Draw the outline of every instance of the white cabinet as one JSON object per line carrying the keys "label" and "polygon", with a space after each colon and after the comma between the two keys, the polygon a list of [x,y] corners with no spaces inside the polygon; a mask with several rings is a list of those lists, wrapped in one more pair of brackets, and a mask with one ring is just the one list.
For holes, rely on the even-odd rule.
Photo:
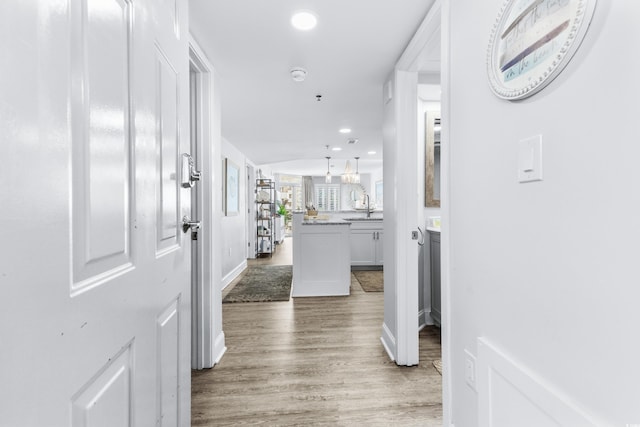
{"label": "white cabinet", "polygon": [[383,226],[382,221],[354,221],[351,225],[350,241],[351,255],[351,266],[368,266],[375,267],[383,265]]}
{"label": "white cabinet", "polygon": [[383,255],[384,251],[383,242],[384,233],[381,228],[379,231],[376,231],[375,242],[375,247],[376,249],[375,254],[376,265],[381,266],[383,265]]}
{"label": "white cabinet", "polygon": [[285,234],[285,217],[283,216],[276,216],[274,219],[274,240],[276,244],[281,244],[284,242]]}

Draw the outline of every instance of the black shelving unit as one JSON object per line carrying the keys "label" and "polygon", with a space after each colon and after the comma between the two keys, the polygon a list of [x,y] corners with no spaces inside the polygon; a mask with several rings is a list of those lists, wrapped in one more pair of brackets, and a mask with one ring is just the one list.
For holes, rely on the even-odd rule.
{"label": "black shelving unit", "polygon": [[275,227],[276,203],[275,181],[267,179],[256,179],[256,221],[257,225],[256,230],[256,257],[271,257],[276,249],[274,239]]}

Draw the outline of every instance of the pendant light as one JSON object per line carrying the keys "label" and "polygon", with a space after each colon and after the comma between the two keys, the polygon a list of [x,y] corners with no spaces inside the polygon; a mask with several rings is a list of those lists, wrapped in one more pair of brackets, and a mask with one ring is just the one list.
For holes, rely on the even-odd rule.
{"label": "pendant light", "polygon": [[353,181],[355,184],[359,184],[360,182],[360,178],[358,166],[359,157],[355,157],[356,163],[356,172]]}
{"label": "pendant light", "polygon": [[328,156],[326,157],[327,161],[327,172],[325,180],[325,183],[329,183],[328,184],[332,182],[332,177],[330,171],[330,166],[329,164],[331,157]]}
{"label": "pendant light", "polygon": [[342,183],[353,183],[354,176],[353,175],[349,160],[347,160],[346,163],[345,168],[345,172],[342,174],[341,179]]}

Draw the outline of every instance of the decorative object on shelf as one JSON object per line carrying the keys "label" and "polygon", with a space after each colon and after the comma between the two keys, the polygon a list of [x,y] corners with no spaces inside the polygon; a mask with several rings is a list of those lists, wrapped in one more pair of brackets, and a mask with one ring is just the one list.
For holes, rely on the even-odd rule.
{"label": "decorative object on shelf", "polygon": [[330,161],[331,157],[329,156],[326,157],[327,161],[327,173],[325,179],[325,183],[331,183],[332,181],[332,177],[330,171]]}
{"label": "decorative object on shelf", "polygon": [[[270,200],[270,196],[268,192],[263,190],[259,190],[261,191],[258,191],[256,198],[257,201],[263,202],[268,201]],[[263,183],[264,185],[264,181],[262,181]]]}
{"label": "decorative object on shelf", "polygon": [[505,0],[499,13],[491,33],[487,56],[487,65],[490,87],[497,96],[504,99],[515,100],[526,98],[540,91],[554,79],[564,68],[578,49],[589,27],[595,8],[596,0]]}
{"label": "decorative object on shelf", "polygon": [[240,181],[239,167],[232,162],[229,158],[225,158],[225,177],[224,181],[225,183],[224,191],[225,195],[224,199],[225,215],[228,216],[238,215],[239,211],[239,179]]}

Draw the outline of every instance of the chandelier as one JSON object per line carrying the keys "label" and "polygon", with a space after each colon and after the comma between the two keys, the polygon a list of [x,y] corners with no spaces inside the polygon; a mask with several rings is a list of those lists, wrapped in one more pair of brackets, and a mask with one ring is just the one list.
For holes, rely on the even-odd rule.
{"label": "chandelier", "polygon": [[356,163],[356,170],[355,174],[352,170],[351,165],[349,160],[346,161],[345,172],[341,176],[341,182],[349,184],[360,184],[360,177],[358,167],[358,163],[359,157],[355,157]]}

